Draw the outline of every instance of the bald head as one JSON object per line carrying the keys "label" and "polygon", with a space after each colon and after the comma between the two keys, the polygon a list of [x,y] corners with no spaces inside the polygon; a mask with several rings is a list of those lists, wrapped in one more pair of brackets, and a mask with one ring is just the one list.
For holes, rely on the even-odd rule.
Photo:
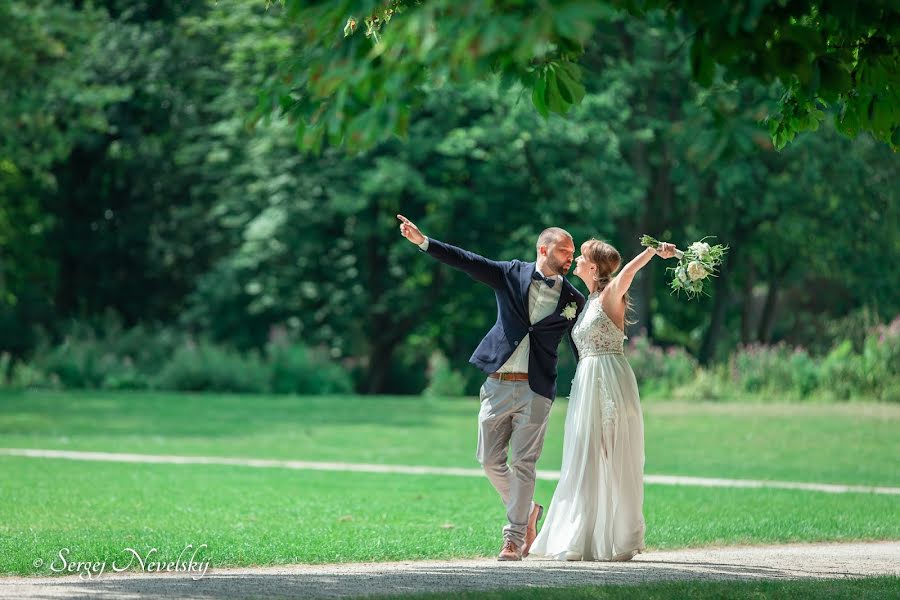
{"label": "bald head", "polygon": [[557,227],[551,227],[542,231],[537,240],[536,247],[539,251],[541,246],[545,246],[547,247],[555,245],[560,241],[564,239],[574,242],[572,236],[564,229]]}

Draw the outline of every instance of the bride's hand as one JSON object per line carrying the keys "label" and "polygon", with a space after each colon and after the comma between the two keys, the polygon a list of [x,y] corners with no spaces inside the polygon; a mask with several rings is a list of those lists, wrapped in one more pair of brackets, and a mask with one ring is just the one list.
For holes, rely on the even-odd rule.
{"label": "bride's hand", "polygon": [[657,253],[660,257],[665,259],[672,258],[676,256],[676,246],[670,243],[662,242],[658,248],[655,249]]}

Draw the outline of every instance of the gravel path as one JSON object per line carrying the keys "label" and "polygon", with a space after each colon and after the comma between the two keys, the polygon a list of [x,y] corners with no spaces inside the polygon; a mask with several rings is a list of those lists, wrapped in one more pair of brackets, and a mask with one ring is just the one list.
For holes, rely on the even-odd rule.
{"label": "gravel path", "polygon": [[290,566],[231,569],[211,569],[197,581],[181,573],[151,574],[105,574],[89,581],[74,576],[58,577],[0,578],[0,598],[33,599],[80,598],[182,598],[205,599],[272,598],[343,598],[370,595],[400,595],[413,593],[466,591],[528,587],[621,584],[636,584],[656,581],[701,580],[808,579],[900,575],[900,541],[889,542],[704,548],[641,554],[630,563],[558,562],[531,557],[520,563],[502,563],[488,559]]}

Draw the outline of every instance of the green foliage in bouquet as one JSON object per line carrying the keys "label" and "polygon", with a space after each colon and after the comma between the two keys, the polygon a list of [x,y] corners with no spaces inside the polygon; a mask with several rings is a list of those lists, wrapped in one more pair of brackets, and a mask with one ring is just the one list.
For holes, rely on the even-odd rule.
{"label": "green foliage in bouquet", "polygon": [[[697,242],[692,243],[686,251],[677,251],[678,266],[666,269],[674,274],[670,286],[675,293],[685,292],[690,300],[702,295],[709,295],[704,286],[710,277],[716,277],[717,267],[722,264],[729,246],[721,245],[710,245],[704,241],[712,236],[707,236]],[[661,242],[645,234],[640,240],[642,245],[646,247],[658,248]]]}

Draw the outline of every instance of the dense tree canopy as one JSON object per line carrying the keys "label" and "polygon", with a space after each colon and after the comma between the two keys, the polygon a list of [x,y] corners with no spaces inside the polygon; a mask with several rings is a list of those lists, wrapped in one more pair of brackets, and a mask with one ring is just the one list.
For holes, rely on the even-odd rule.
{"label": "dense tree canopy", "polygon": [[317,150],[325,140],[353,148],[368,147],[394,133],[406,136],[411,113],[429,88],[447,83],[464,83],[496,77],[524,85],[539,113],[567,113],[584,98],[585,54],[599,28],[665,16],[665,34],[674,40],[668,61],[688,54],[693,80],[705,87],[749,80],[781,83],[781,98],[765,117],[776,148],[781,148],[799,132],[818,129],[830,109],[838,129],[852,137],[865,130],[896,149],[900,144],[900,6],[892,0],[845,2],[838,0],[745,0],[725,3],[703,0],[627,0],[541,2],[478,0],[327,0],[323,1],[282,0],[304,49],[286,63],[261,101],[261,110],[281,109],[297,119],[302,146]]}
{"label": "dense tree canopy", "polygon": [[[535,236],[544,226],[563,225],[580,241],[592,236],[610,240],[628,257],[638,251],[638,237],[645,232],[683,244],[713,233],[734,248],[710,298],[690,303],[669,296],[663,264],[654,261],[633,284],[637,321],[628,335],[682,348],[708,363],[722,361],[741,343],[786,341],[829,348],[829,324],[865,311],[883,322],[900,312],[898,275],[885,267],[899,260],[897,155],[867,135],[851,141],[827,121],[816,135],[801,136],[779,153],[757,120],[776,109],[783,90],[753,81],[708,90],[695,85],[690,57],[666,12],[598,21],[578,61],[585,96],[562,117],[543,118],[532,106],[528,84],[489,77],[476,81],[423,82],[410,105],[406,139],[390,137],[351,155],[327,146],[317,155],[297,152],[295,122],[276,112],[248,126],[260,89],[280,65],[305,56],[306,44],[277,8],[240,0],[209,0],[205,3],[111,1],[77,6],[39,0],[4,5],[0,57],[0,132],[0,353],[26,358],[36,345],[38,327],[58,341],[71,320],[93,321],[110,312],[126,325],[145,323],[148,332],[167,327],[243,350],[261,351],[278,331],[323,351],[353,371],[359,391],[420,392],[429,354],[439,349],[461,370],[471,350],[496,317],[491,291],[425,257],[398,236],[394,214],[403,211],[434,236],[498,259],[532,258]],[[571,356],[562,352],[562,371],[573,368]]]}

